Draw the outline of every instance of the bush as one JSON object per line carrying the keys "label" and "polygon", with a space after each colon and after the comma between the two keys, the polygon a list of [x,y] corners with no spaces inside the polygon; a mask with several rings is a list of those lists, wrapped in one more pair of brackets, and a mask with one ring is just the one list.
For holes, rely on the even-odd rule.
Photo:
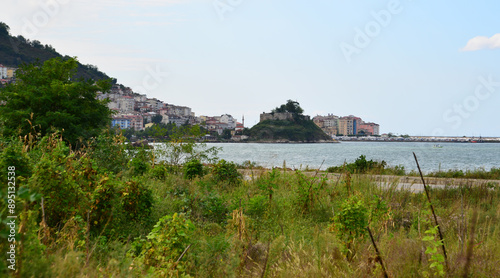
{"label": "bush", "polygon": [[369,212],[363,201],[355,195],[344,201],[341,205],[339,212],[335,214],[331,228],[335,231],[338,237],[345,245],[348,250],[353,251],[354,246],[354,242],[356,239],[364,237],[366,233],[366,228],[368,225]]}
{"label": "bush", "polygon": [[225,182],[232,185],[236,185],[240,183],[241,183],[241,178],[242,178],[241,174],[237,171],[237,167],[235,163],[231,162],[228,162],[222,159],[218,163],[214,165],[212,170],[213,178],[216,182]]}
{"label": "bush", "polygon": [[3,149],[1,149],[0,156],[0,167],[2,175],[0,177],[0,183],[7,185],[7,168],[14,166],[15,168],[16,179],[19,179],[19,177],[27,178],[31,176],[32,168],[32,163],[30,163],[30,159],[27,154],[23,149],[23,145],[21,140],[14,140],[5,144]]}
{"label": "bush", "polygon": [[162,163],[155,165],[152,169],[151,173],[152,177],[160,180],[164,180],[168,175],[170,172],[168,166],[164,163],[162,161]]}
{"label": "bush", "polygon": [[128,165],[133,176],[140,176],[145,174],[151,170],[152,160],[151,153],[145,148],[141,148],[137,151],[134,152],[136,152],[131,161],[129,161]]}
{"label": "bush", "polygon": [[204,174],[203,165],[198,159],[194,159],[185,163],[183,170],[184,170],[184,177],[187,179],[191,180],[198,176],[198,177],[202,177]]}
{"label": "bush", "polygon": [[[346,164],[342,166],[333,166],[327,168],[327,172],[333,173],[334,172],[340,172],[347,171],[353,174],[355,173],[362,174],[370,172],[382,173],[387,165],[385,161],[380,162],[371,160],[366,160],[366,155],[362,155],[356,159],[354,163]],[[401,170],[397,168],[396,170]]]}
{"label": "bush", "polygon": [[203,218],[209,221],[221,224],[225,222],[229,211],[227,207],[226,203],[224,199],[218,195],[210,194],[201,200],[201,207],[202,211],[201,211]]}
{"label": "bush", "polygon": [[195,227],[190,220],[185,218],[183,214],[180,215],[176,214],[165,216],[158,221],[151,232],[147,235],[147,239],[137,238],[132,245],[132,249],[128,252],[133,256],[137,256],[139,262],[137,265],[151,267],[156,276],[167,277],[176,276],[184,273],[184,264],[180,263],[176,263],[182,253],[188,246],[191,240],[191,234]]}
{"label": "bush", "polygon": [[97,165],[97,169],[108,171],[117,174],[122,171],[126,169],[127,164],[130,158],[125,148],[125,144],[124,143],[125,139],[123,136],[110,134],[108,130],[108,133],[99,136],[91,142],[89,151],[89,155],[93,158]]}
{"label": "bush", "polygon": [[45,205],[46,221],[49,227],[54,227],[70,217],[76,215],[83,215],[86,213],[81,209],[85,209],[89,200],[84,188],[79,185],[84,184],[88,189],[89,183],[85,182],[93,177],[91,167],[76,160],[74,155],[70,154],[70,150],[64,142],[52,137],[45,137],[40,144],[41,148],[45,149],[45,153],[34,168],[32,177],[29,182],[29,186],[42,195],[45,200]]}
{"label": "bush", "polygon": [[248,199],[246,212],[251,216],[258,218],[262,217],[265,213],[266,210],[268,206],[268,204],[266,196],[258,195]]}
{"label": "bush", "polygon": [[145,220],[149,217],[153,203],[153,199],[151,190],[143,185],[137,180],[131,180],[133,181],[126,182],[124,188],[122,188],[120,192],[123,212],[125,213],[126,219],[129,219],[135,221]]}

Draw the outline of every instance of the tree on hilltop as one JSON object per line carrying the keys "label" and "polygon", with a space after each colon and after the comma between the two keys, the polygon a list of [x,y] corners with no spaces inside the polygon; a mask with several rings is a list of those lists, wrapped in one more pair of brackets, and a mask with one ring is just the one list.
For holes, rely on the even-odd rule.
{"label": "tree on hilltop", "polygon": [[2,22],[0,22],[0,35],[6,36],[10,35],[10,28],[6,23]]}
{"label": "tree on hilltop", "polygon": [[297,101],[289,100],[288,100],[286,104],[283,104],[279,107],[277,107],[271,111],[274,113],[283,113],[288,112],[293,114],[302,115],[303,111],[303,109],[302,109]]}
{"label": "tree on hilltop", "polygon": [[79,142],[84,142],[100,133],[111,121],[111,110],[106,106],[107,101],[101,101],[96,98],[98,92],[108,92],[112,86],[110,80],[100,80],[96,82],[92,80],[74,79],[78,65],[76,58],[71,58],[64,60],[60,58],[53,58],[42,63],[24,64],[17,71],[18,83],[10,84],[0,90],[0,102],[5,104],[0,106],[0,132],[4,137],[23,136],[31,132],[33,128],[43,136],[55,130],[60,131],[64,140],[76,147]]}

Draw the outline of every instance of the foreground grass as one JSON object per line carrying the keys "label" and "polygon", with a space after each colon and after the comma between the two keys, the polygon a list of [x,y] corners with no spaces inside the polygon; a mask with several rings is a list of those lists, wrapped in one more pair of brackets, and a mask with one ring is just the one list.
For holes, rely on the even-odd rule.
{"label": "foreground grass", "polygon": [[[269,181],[267,176],[259,177],[236,186],[212,184],[209,177],[189,182],[175,177],[170,177],[165,181],[147,180],[148,186],[153,189],[158,199],[154,211],[159,215],[183,212],[196,223],[197,228],[192,237],[193,246],[186,258],[189,266],[185,273],[199,277],[310,277],[369,277],[382,275],[374,250],[366,235],[356,239],[355,247],[347,251],[345,244],[332,229],[332,218],[342,202],[352,194],[357,195],[368,203],[378,199],[387,205],[386,213],[381,219],[370,224],[390,276],[395,277],[421,277],[427,274],[433,277],[429,253],[425,253],[428,244],[422,240],[426,230],[433,226],[424,194],[416,194],[405,191],[383,190],[370,180],[353,178],[349,189],[346,180],[322,182],[307,180],[311,183],[318,185],[308,203],[299,197],[298,187],[303,177],[293,172],[281,172],[276,182],[277,186],[270,201],[267,194],[258,185]],[[499,188],[466,188],[430,190],[443,233],[450,267],[445,276],[459,276],[463,273],[471,227],[474,226],[473,255],[469,272],[471,277],[492,277],[500,272],[499,258],[500,246],[498,240],[500,213]],[[478,214],[477,224],[471,223],[471,216],[475,210]],[[236,210],[243,212],[240,219],[231,213]],[[109,262],[103,261],[100,269],[110,266]]]}
{"label": "foreground grass", "polygon": [[[151,206],[146,206],[148,213],[137,210],[133,213],[119,212],[117,204],[111,209],[114,213],[106,217],[100,225],[89,220],[91,216],[77,217],[76,209],[69,210],[62,223],[46,228],[50,220],[42,217],[42,208],[38,201],[26,206],[18,253],[18,272],[14,273],[4,268],[2,273],[24,277],[225,277],[379,277],[383,275],[380,259],[391,277],[455,277],[464,275],[466,263],[470,265],[466,273],[467,277],[493,277],[500,273],[500,188],[496,186],[464,186],[430,190],[430,195],[444,238],[444,243],[447,253],[447,262],[437,262],[445,269],[441,274],[435,264],[441,253],[441,248],[432,249],[439,241],[431,228],[435,226],[425,194],[395,189],[397,185],[382,188],[368,176],[346,174],[330,181],[319,174],[311,178],[298,171],[281,170],[263,171],[246,179],[226,180],[215,177],[210,167],[205,166],[206,175],[187,180],[182,173],[157,164],[142,168],[140,161],[134,160],[128,166],[114,174],[88,170],[74,174],[83,179],[100,175],[100,185],[116,184],[121,200],[128,198],[132,185],[140,185],[142,191],[151,193]],[[164,216],[178,216],[181,224],[156,225],[164,230],[155,233],[155,224]],[[368,225],[382,257],[378,258],[366,231]],[[69,155],[57,165],[58,175],[63,175],[61,162],[77,158]],[[36,168],[34,175],[22,181],[36,186]],[[64,171],[72,171],[73,164],[68,164]],[[87,157],[82,155],[75,163],[79,163]],[[193,223],[192,229],[181,223]],[[478,221],[471,221],[475,212]]]}

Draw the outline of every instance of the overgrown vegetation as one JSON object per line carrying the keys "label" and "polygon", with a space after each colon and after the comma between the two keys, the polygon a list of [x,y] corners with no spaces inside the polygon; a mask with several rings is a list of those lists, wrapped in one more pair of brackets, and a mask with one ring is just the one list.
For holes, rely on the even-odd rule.
{"label": "overgrown vegetation", "polygon": [[[468,272],[471,277],[491,277],[500,271],[497,255],[500,251],[498,240],[500,224],[500,187],[489,184],[430,190],[430,194],[444,234],[444,243],[435,238],[435,228],[428,212],[428,203],[424,194],[384,187],[366,176],[346,174],[341,178],[329,180],[324,174],[309,175],[303,172],[275,169],[243,178],[233,163],[222,161],[206,164],[213,156],[199,155],[207,149],[194,148],[177,150],[186,159],[178,160],[178,170],[174,171],[171,163],[159,159],[172,149],[143,149],[127,150],[122,137],[111,134],[104,134],[84,148],[72,151],[57,133],[42,137],[4,140],[0,144],[3,183],[6,176],[6,165],[15,165],[17,175],[17,211],[19,215],[16,243],[16,273],[7,268],[8,262],[2,259],[0,266],[2,275],[18,275],[22,277],[84,276],[147,277],[191,276],[196,277],[258,276],[271,277],[314,277],[318,276],[339,277],[381,276],[382,272],[365,228],[370,226],[387,270],[391,277],[460,276],[463,272],[468,241],[474,236],[473,251]],[[2,221],[1,252],[7,252],[8,230]],[[1,199],[2,219],[6,219],[7,195],[3,186]],[[440,244],[446,244],[450,269],[443,265]],[[478,213],[477,223],[470,222],[474,211]],[[476,232],[471,234],[473,224]]]}

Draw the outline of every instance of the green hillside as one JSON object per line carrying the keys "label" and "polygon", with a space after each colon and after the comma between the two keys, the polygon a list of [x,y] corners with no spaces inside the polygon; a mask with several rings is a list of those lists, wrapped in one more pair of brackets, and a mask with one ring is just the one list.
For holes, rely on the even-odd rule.
{"label": "green hillside", "polygon": [[260,122],[249,130],[250,141],[265,142],[314,142],[333,141],[331,137],[326,134],[311,120],[302,114],[303,110],[299,105],[299,103],[294,101],[288,100],[287,104],[284,104],[274,109],[271,113],[291,113],[293,119],[286,120],[270,119]]}
{"label": "green hillside", "polygon": [[261,122],[250,129],[250,137],[252,141],[279,141],[302,142],[332,141],[333,140],[310,120],[305,120],[300,122],[276,120],[267,120],[262,122]]}
{"label": "green hillside", "polygon": [[[14,37],[9,33],[10,27],[6,24],[0,21],[0,64],[9,67],[17,67],[23,63],[32,63],[38,60],[41,62],[57,57],[70,57],[59,54],[52,46],[43,44],[37,40],[32,41],[21,36]],[[80,78],[97,80],[108,79],[111,78],[99,70],[96,66],[90,65],[83,65],[79,63],[78,68],[77,77]]]}

